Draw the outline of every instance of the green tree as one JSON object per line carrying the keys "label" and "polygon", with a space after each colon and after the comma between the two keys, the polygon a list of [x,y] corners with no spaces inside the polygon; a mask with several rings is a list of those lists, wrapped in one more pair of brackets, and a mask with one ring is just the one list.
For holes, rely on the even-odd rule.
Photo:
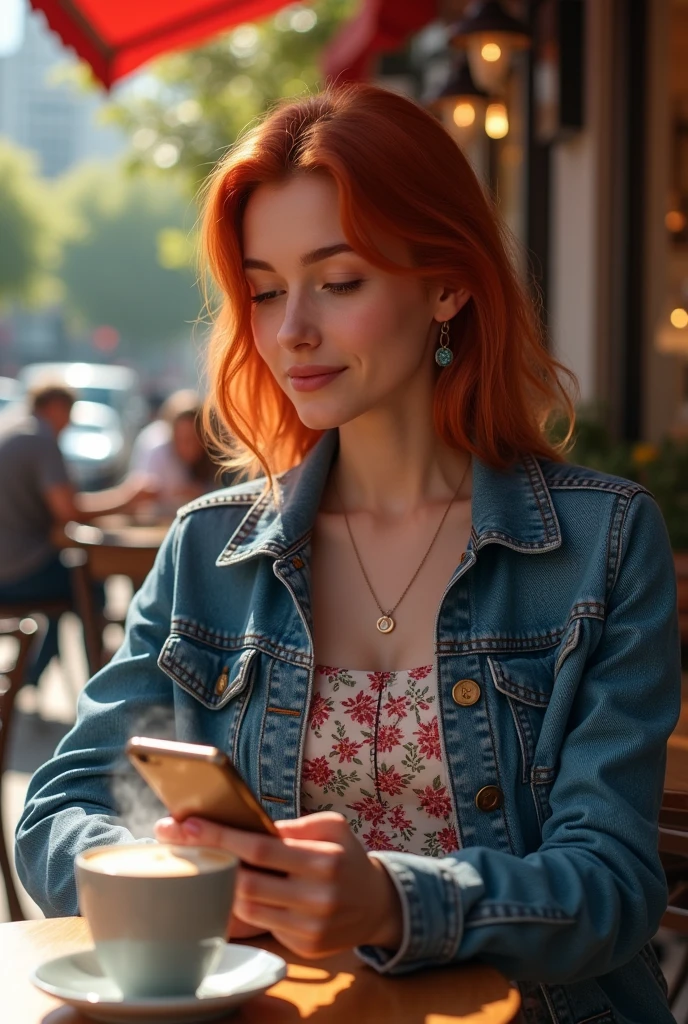
{"label": "green tree", "polygon": [[65,243],[61,272],[67,304],[89,328],[104,324],[117,328],[122,338],[124,351],[134,354],[137,345],[162,343],[188,335],[200,309],[200,298],[187,254],[178,255],[180,241],[183,246],[196,213],[182,194],[178,182],[153,180],[144,175],[133,178],[114,165],[87,164],[79,166],[62,179],[58,188],[59,198],[71,212],[75,227]]}
{"label": "green tree", "polygon": [[54,203],[50,186],[38,176],[35,161],[31,154],[5,140],[0,140],[0,303],[15,300],[33,303],[57,297],[57,283],[52,273],[59,262],[61,237],[65,226],[59,210]]}
{"label": "green tree", "polygon": [[132,151],[129,163],[134,168],[154,167],[179,174],[193,194],[224,151],[246,126],[278,100],[316,90],[323,85],[319,63],[323,48],[345,19],[352,17],[358,7],[358,0],[313,0],[309,3],[293,4],[261,22],[241,25],[203,46],[163,58],[155,63],[154,91],[150,94],[133,93],[110,108],[109,117],[132,134]]}

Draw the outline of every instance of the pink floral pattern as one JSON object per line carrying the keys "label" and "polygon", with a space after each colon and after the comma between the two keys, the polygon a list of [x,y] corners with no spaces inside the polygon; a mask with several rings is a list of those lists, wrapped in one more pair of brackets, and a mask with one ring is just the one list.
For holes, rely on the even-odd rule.
{"label": "pink floral pattern", "polygon": [[331,808],[343,814],[368,850],[393,850],[439,857],[460,849],[447,774],[443,761],[437,715],[437,689],[434,668],[430,665],[402,672],[370,672],[346,670],[330,666],[317,666],[310,710],[302,774],[302,814]]}

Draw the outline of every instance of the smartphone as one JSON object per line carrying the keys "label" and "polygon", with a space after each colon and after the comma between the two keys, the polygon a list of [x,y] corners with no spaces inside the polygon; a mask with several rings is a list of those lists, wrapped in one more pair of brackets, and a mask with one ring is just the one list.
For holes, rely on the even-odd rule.
{"label": "smartphone", "polygon": [[201,817],[233,828],[279,836],[278,830],[227,755],[219,749],[213,746],[135,736],[128,741],[126,751],[128,758],[161,801],[175,820],[181,821],[190,816]]}

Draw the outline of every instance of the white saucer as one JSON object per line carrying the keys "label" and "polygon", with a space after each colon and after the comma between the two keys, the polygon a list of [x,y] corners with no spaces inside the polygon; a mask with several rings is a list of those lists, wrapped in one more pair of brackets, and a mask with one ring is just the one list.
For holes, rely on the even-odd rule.
{"label": "white saucer", "polygon": [[168,1024],[188,1024],[223,1016],[229,1009],[266,990],[286,975],[286,962],[280,957],[261,949],[232,943],[227,943],[217,969],[207,976],[194,995],[160,998],[123,998],[119,988],[104,974],[93,948],[45,962],[32,973],[31,980],[37,987],[69,1004],[91,1019],[114,1024],[139,1020],[158,1020]]}

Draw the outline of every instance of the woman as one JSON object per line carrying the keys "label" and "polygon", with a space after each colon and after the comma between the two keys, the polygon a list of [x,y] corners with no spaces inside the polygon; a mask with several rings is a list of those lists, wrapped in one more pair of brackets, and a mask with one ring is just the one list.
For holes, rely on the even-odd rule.
{"label": "woman", "polygon": [[527,1022],[671,1022],[662,978],[649,944],[667,900],[656,840],[666,741],[678,716],[680,679],[672,560],[660,512],[643,487],[565,463],[543,431],[550,412],[571,410],[558,366],[540,343],[534,313],[517,282],[495,216],[466,161],[439,124],[408,100],[369,86],[313,96],[273,112],[228,155],[215,172],[207,196],[203,246],[224,299],[210,348],[211,422],[235,440],[229,465],[246,469],[250,482],[202,498],[182,510],[131,610],[124,647],[85,688],[75,728],[32,781],[18,833],[18,866],[23,882],[48,915],[76,912],[73,855],[90,845],[130,840],[109,787],[128,735],[150,731],[215,744],[228,751],[278,825],[284,843],[191,819],[181,826],[165,818],[155,826],[159,840],[228,846],[242,861],[232,934],[240,936],[267,930],[303,956],[354,946],[379,971],[398,972],[479,957],[520,982]]}

